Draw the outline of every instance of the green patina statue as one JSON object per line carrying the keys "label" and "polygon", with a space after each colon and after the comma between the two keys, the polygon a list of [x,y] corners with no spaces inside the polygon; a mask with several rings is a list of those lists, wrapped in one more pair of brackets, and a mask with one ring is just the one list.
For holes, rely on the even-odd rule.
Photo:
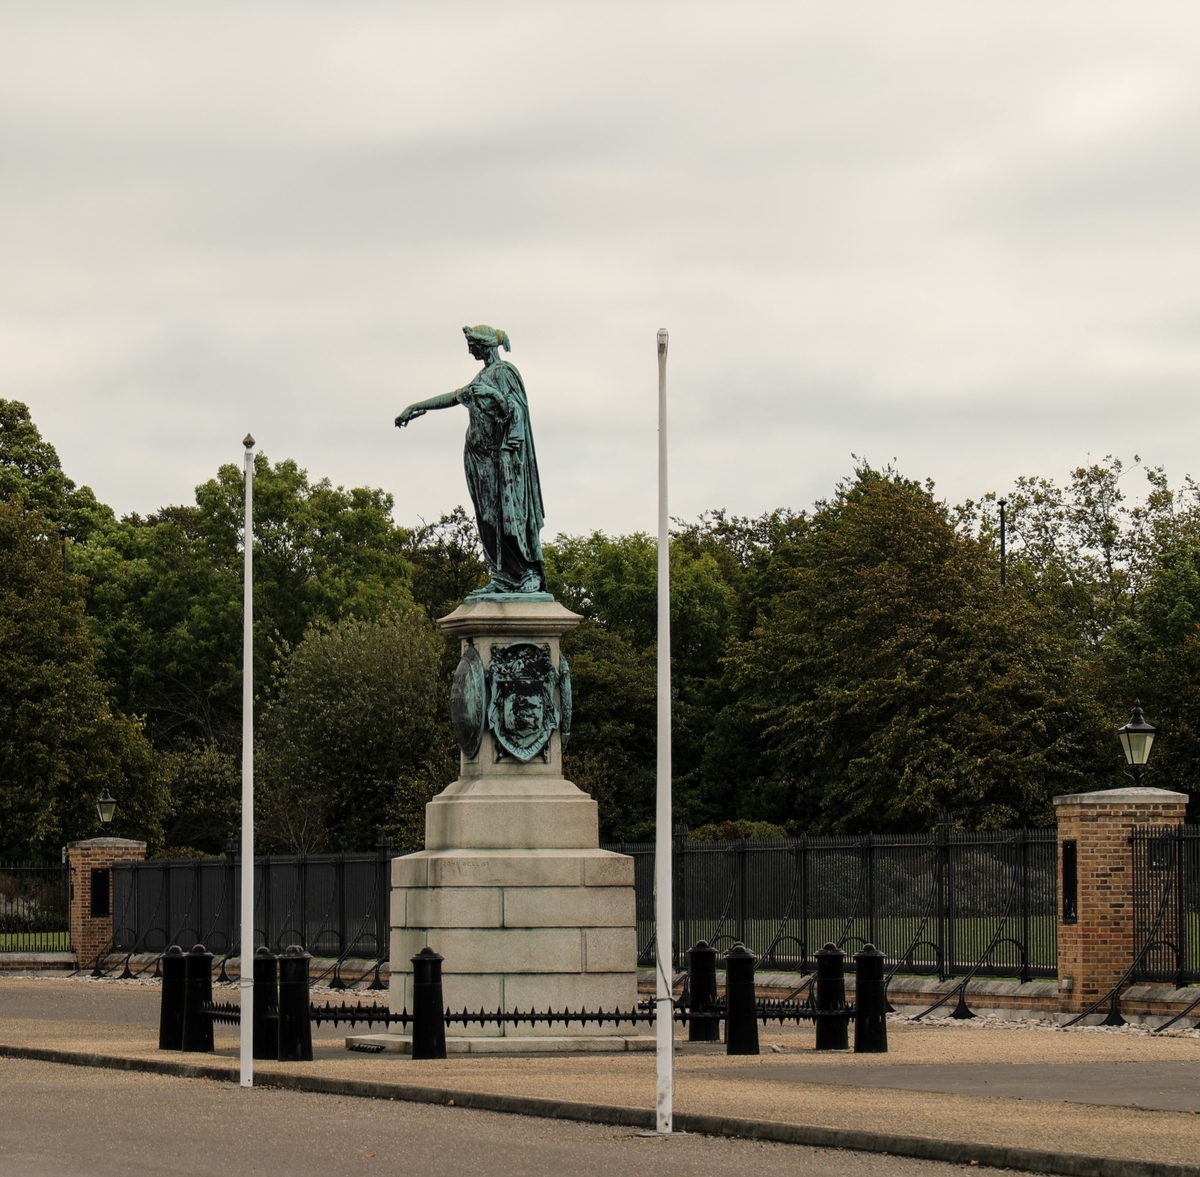
{"label": "green patina statue", "polygon": [[519,372],[512,364],[499,358],[499,349],[510,350],[510,340],[504,331],[481,325],[463,328],[471,355],[485,364],[469,385],[409,406],[394,421],[400,428],[428,411],[463,404],[470,413],[464,452],[465,475],[475,511],[478,530],[490,574],[490,584],[470,595],[545,593],[545,576],[540,534],[545,516],[525,388]]}

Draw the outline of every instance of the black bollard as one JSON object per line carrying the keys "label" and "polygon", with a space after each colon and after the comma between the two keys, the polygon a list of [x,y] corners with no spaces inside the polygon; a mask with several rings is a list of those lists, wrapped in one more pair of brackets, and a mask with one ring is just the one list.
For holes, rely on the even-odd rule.
{"label": "black bollard", "polygon": [[212,1017],[203,1010],[204,1004],[212,1002],[212,968],[213,954],[207,951],[203,944],[196,944],[191,951],[184,955],[185,978],[184,985],[184,1010],[182,1030],[182,1050],[189,1052],[212,1052],[214,1048]]}
{"label": "black bollard", "polygon": [[160,1009],[159,1050],[182,1050],[185,994],[185,980],[186,960],[179,946],[174,945],[160,958],[162,987]]}
{"label": "black bollard", "polygon": [[755,956],[738,941],[725,955],[726,969],[726,1055],[759,1055],[758,1022],[754,976]]}
{"label": "black bollard", "polygon": [[827,944],[815,954],[817,964],[814,1002],[816,1037],[816,1050],[848,1050],[848,1013],[846,1009],[844,973],[844,956],[840,948],[831,943]]}
{"label": "black bollard", "polygon": [[427,945],[411,958],[413,973],[412,1059],[446,1059],[445,1016],[442,988],[441,969],[443,958]]}
{"label": "black bollard", "polygon": [[689,1008],[688,1035],[689,1041],[720,1042],[720,1017],[717,1011],[717,971],[716,966],[717,950],[701,940],[686,953],[689,963]]}
{"label": "black bollard", "polygon": [[887,1043],[886,1016],[888,1003],[884,975],[884,955],[872,944],[868,943],[855,955],[856,969],[856,982],[854,1052],[859,1053],[887,1053]]}
{"label": "black bollard", "polygon": [[313,1057],[311,1032],[309,986],[309,965],[311,957],[299,944],[288,947],[278,959],[279,990],[278,1009],[278,1061],[311,1061]]}
{"label": "black bollard", "polygon": [[275,1060],[279,1058],[279,1010],[278,967],[276,956],[266,946],[257,948],[253,960],[253,1059]]}

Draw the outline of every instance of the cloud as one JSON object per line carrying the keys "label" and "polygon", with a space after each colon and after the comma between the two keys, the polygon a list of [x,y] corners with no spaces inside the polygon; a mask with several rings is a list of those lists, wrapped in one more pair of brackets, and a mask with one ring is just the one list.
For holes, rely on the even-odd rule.
{"label": "cloud", "polygon": [[432,414],[400,434],[390,424],[401,406],[470,378],[460,326],[484,320],[508,329],[529,390],[548,509],[547,531],[654,527],[655,329],[671,328],[673,514],[807,505],[850,468],[852,451],[933,478],[950,498],[976,497],[1032,470],[1057,476],[1092,452],[1140,453],[1180,477],[1189,466],[1197,412],[1200,87],[1194,69],[1200,14],[1184,5],[877,3],[850,4],[277,4],[9,6],[0,13],[0,349],[0,394],[27,400],[73,475],[123,511],[183,500],[222,461],[235,460],[248,427],[272,457],[293,456],[317,475],[389,488],[401,519],[430,518],[467,498],[460,465],[462,413]]}

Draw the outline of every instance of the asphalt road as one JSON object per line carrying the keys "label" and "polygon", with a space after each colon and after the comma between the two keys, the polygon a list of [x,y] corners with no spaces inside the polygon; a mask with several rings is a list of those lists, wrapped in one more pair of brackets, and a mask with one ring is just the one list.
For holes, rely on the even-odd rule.
{"label": "asphalt road", "polygon": [[[816,1064],[757,1071],[751,1078],[759,1081],[823,1084],[1104,1105],[1187,1112],[1200,1111],[1200,1086],[1195,1065],[1187,1060],[1058,1064],[1054,1063],[1004,1063],[884,1064],[861,1070]],[[748,1071],[729,1069],[715,1072],[733,1080],[744,1080],[751,1077]]]}
{"label": "asphalt road", "polygon": [[980,1169],[884,1156],[696,1136],[656,1139],[625,1129],[425,1105],[336,1097],[262,1088],[246,1091],[230,1084],[0,1058],[0,1177],[97,1177],[152,1173],[176,1177],[210,1177],[214,1172],[239,1177],[352,1177],[418,1173],[425,1177],[468,1173],[640,1177],[651,1171],[658,1177],[743,1177],[750,1171],[757,1177],[949,1177]]}

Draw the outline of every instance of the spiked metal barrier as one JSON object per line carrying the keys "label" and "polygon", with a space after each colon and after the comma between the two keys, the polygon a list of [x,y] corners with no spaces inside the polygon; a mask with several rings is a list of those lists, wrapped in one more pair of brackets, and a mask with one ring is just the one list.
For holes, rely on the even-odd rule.
{"label": "spiked metal barrier", "polygon": [[[819,970],[812,1000],[759,1000],[754,992],[753,967],[756,958],[738,943],[726,954],[727,996],[718,997],[705,979],[690,988],[689,1004],[680,1003],[673,1012],[673,1020],[710,1031],[715,1019],[724,1018],[727,1054],[758,1053],[758,1023],[813,1021],[817,1028],[817,1049],[848,1049],[848,1021],[855,1019],[855,1051],[886,1052],[886,988],[882,954],[869,944],[856,956],[861,990],[857,1007],[845,1002],[843,953],[831,944],[818,953]],[[578,1010],[446,1011],[442,1005],[441,956],[427,948],[414,957],[414,1011],[394,1013],[379,1004],[308,1003],[307,954],[295,947],[280,957],[280,992],[278,1013],[263,1002],[264,1019],[279,1026],[280,1043],[277,1057],[282,1061],[312,1058],[311,1025],[329,1024],[398,1026],[412,1032],[415,1058],[444,1058],[446,1026],[544,1025],[581,1026],[652,1024],[656,1021],[655,1003],[647,1000],[632,1010]],[[212,1023],[237,1024],[241,1018],[239,1005],[206,1000],[194,1014],[207,1022],[210,1043]],[[275,963],[269,957],[259,956],[255,968]],[[164,984],[164,1020],[169,986]]]}

